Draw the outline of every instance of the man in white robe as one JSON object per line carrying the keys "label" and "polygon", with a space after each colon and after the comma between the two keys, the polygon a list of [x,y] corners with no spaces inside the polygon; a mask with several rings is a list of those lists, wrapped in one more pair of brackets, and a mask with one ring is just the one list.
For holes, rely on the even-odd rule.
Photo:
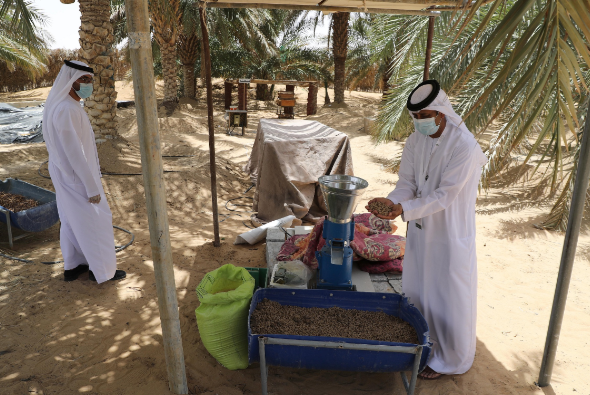
{"label": "man in white robe", "polygon": [[112,224],[112,215],[103,190],[95,138],[88,116],[80,104],[80,99],[89,97],[92,93],[93,70],[84,63],[76,61],[65,61],[46,101],[43,117],[42,129],[49,156],[49,172],[56,191],[57,206],[61,223],[60,236],[61,249],[64,260],[64,281],[73,281],[82,273],[90,269],[89,278],[100,283],[110,280],[117,280],[126,277],[125,271],[116,269],[115,245]]}
{"label": "man in white robe", "polygon": [[380,217],[391,219],[400,215],[404,222],[409,222],[402,280],[403,292],[422,313],[429,325],[433,351],[427,367],[419,377],[426,379],[435,379],[444,374],[462,374],[469,370],[474,360],[476,343],[477,264],[475,242],[475,206],[482,166],[488,161],[477,141],[454,111],[446,94],[434,79],[422,83],[414,90],[408,99],[407,105],[415,124],[415,132],[408,137],[403,151],[396,188],[385,198],[372,199],[389,205],[393,210],[390,215]]}

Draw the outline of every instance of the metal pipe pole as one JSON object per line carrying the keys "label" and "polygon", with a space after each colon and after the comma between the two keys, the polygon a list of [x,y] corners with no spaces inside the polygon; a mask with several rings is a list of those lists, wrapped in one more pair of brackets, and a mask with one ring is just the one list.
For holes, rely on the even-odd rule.
{"label": "metal pipe pole", "polygon": [[425,81],[429,79],[429,73],[431,57],[432,48],[432,44],[434,32],[435,17],[430,15],[429,20],[428,28],[427,45],[425,60],[424,73],[423,80]]}
{"label": "metal pipe pole", "polygon": [[590,176],[590,105],[585,125],[573,192],[568,221],[555,293],[539,377],[538,386],[544,387],[550,384],[564,313],[578,240]]}
{"label": "metal pipe pole", "polygon": [[219,224],[218,216],[217,193],[216,168],[214,126],[212,88],[211,65],[211,60],[205,3],[199,2],[199,11],[202,34],[202,43],[204,52],[207,100],[208,119],[209,139],[210,161],[211,187],[212,205],[214,234],[214,247],[220,247]]}
{"label": "metal pipe pole", "polygon": [[126,8],[130,54],[132,69],[142,167],[155,278],[164,345],[164,351],[168,374],[170,390],[177,394],[188,394],[175,283],[167,213],[166,195],[159,135],[156,97],[148,11],[148,0],[126,0]]}

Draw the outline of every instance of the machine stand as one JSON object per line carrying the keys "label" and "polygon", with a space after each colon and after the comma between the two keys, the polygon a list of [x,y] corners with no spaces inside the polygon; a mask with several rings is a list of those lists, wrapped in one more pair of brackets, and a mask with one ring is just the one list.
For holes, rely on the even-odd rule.
{"label": "machine stand", "polygon": [[261,336],[258,338],[259,344],[260,364],[262,395],[268,395],[268,366],[265,353],[265,345],[270,344],[320,348],[331,348],[357,350],[362,350],[388,352],[407,353],[415,355],[409,382],[404,371],[400,371],[404,387],[408,395],[413,395],[415,388],[423,349],[423,345],[394,346],[359,344],[336,342],[287,339]]}

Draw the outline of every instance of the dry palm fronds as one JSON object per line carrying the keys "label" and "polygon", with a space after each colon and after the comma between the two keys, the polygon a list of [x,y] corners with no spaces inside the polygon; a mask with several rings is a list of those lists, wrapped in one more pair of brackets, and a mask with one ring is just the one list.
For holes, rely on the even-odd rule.
{"label": "dry palm fronds", "polygon": [[23,196],[4,192],[0,192],[0,206],[4,207],[13,212],[18,212],[26,210],[38,206],[39,202],[32,199],[29,199]]}

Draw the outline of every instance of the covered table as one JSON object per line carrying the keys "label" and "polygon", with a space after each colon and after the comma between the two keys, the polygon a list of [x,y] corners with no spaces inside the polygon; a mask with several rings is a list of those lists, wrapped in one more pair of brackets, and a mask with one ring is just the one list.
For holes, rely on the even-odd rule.
{"label": "covered table", "polygon": [[308,221],[315,222],[327,213],[318,183],[318,178],[323,175],[340,174],[353,175],[353,166],[349,139],[347,135],[316,121],[276,119],[261,119],[259,125],[251,156],[245,168],[256,188],[253,205],[253,209],[258,212],[257,219],[261,222],[267,222],[290,215]]}

